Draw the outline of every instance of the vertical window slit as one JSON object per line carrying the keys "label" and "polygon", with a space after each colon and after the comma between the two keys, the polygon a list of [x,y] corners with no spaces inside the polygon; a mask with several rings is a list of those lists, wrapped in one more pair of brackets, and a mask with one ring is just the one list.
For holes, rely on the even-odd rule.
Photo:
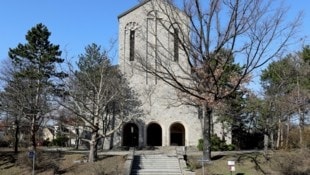
{"label": "vertical window slit", "polygon": [[173,54],[174,57],[174,61],[177,62],[179,59],[179,33],[178,29],[174,28],[173,39],[174,40],[173,47],[174,51],[173,49],[174,56]]}
{"label": "vertical window slit", "polygon": [[134,54],[135,48],[135,32],[136,31],[132,30],[130,32],[130,48],[129,59],[130,61],[134,61],[134,56],[135,52]]}

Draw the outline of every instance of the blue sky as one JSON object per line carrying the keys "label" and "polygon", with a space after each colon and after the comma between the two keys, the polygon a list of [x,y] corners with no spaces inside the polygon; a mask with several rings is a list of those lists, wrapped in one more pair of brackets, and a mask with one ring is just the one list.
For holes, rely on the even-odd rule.
{"label": "blue sky", "polygon": [[[17,44],[25,42],[25,35],[27,31],[38,23],[44,23],[52,34],[50,39],[53,44],[59,44],[62,50],[65,50],[68,58],[76,58],[80,54],[84,52],[84,48],[89,44],[94,43],[106,48],[110,48],[110,41],[117,39],[118,29],[118,23],[117,16],[138,3],[138,0],[92,0],[88,1],[84,0],[0,0],[0,60],[7,58],[7,53],[9,48],[15,48]],[[296,1],[288,0],[284,0],[285,4],[291,8],[288,14],[288,18],[295,16],[299,11],[304,10],[304,16],[303,24],[300,29],[300,37],[308,36],[305,40],[309,45],[310,25],[309,23],[310,19],[309,9],[310,5],[310,0],[302,0]],[[292,50],[300,49],[301,44],[296,42],[296,45],[292,46]],[[118,59],[116,54],[114,59]],[[117,45],[115,45],[115,50],[117,49]]]}
{"label": "blue sky", "polygon": [[103,0],[92,0],[88,1],[84,0],[0,0],[0,59],[2,60],[8,57],[7,55],[9,48],[15,48],[18,43],[25,43],[25,35],[29,29],[39,23],[46,25],[51,33],[50,41],[54,44],[60,45],[61,49],[67,51],[67,56],[76,58],[78,55],[84,52],[84,48],[89,44],[94,43],[106,48],[110,48],[110,41],[117,39],[118,29],[118,23],[117,16],[126,10],[137,4],[138,0],[115,0],[111,1]]}

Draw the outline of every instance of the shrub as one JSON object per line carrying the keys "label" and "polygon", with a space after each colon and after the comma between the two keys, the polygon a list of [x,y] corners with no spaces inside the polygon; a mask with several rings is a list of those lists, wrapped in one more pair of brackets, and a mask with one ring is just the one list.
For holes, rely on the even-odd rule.
{"label": "shrub", "polygon": [[9,142],[2,140],[0,140],[0,147],[9,147],[10,143],[9,145]]}
{"label": "shrub", "polygon": [[196,163],[191,160],[190,159],[187,163],[187,166],[190,171],[194,171],[198,168],[197,167]]}
{"label": "shrub", "polygon": [[47,139],[43,141],[42,145],[45,146],[50,146],[51,145],[51,141],[48,140],[50,139]]}
{"label": "shrub", "polygon": [[[214,133],[211,137],[211,151],[230,151],[235,150],[235,146],[231,144],[228,145],[215,134]],[[202,151],[203,149],[203,139],[199,139],[198,142],[198,143],[197,147],[199,151]]]}
{"label": "shrub", "polygon": [[66,146],[67,141],[68,143],[69,138],[65,136],[60,136],[62,135],[58,136],[57,137],[57,138],[52,140],[52,145],[57,146]]}
{"label": "shrub", "polygon": [[231,144],[227,144],[229,145],[225,144],[224,146],[224,150],[227,151],[232,151],[236,149],[235,145]]}

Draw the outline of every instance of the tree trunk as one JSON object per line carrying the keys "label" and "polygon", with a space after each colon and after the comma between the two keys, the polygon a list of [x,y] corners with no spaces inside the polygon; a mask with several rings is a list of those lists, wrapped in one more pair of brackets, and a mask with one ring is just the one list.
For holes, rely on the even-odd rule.
{"label": "tree trunk", "polygon": [[31,137],[32,147],[33,151],[36,150],[36,135],[35,137],[36,131],[36,123],[35,125],[36,120],[36,116],[35,115],[32,117],[31,128]]}
{"label": "tree trunk", "polygon": [[303,137],[304,133],[304,117],[302,113],[300,108],[298,108],[299,118],[299,128],[298,126],[299,130],[299,140],[300,148],[303,148],[304,146],[304,141]]}
{"label": "tree trunk", "polygon": [[98,137],[98,133],[96,136],[95,148],[94,155],[96,161],[98,158],[98,153],[97,155],[98,151],[98,143],[99,145]]}
{"label": "tree trunk", "polygon": [[289,144],[289,140],[290,128],[290,118],[288,115],[286,130],[286,138],[285,143],[285,147],[287,150],[289,146],[288,142]]}
{"label": "tree trunk", "polygon": [[211,109],[206,106],[204,108],[203,114],[204,112],[203,129],[203,157],[204,161],[211,161],[211,123],[212,109]]}
{"label": "tree trunk", "polygon": [[75,145],[75,149],[78,150],[79,148],[79,141],[80,143],[79,134],[79,128],[74,129],[76,130],[76,136]]}
{"label": "tree trunk", "polygon": [[97,149],[95,148],[97,144],[96,145],[97,139],[97,132],[93,131],[95,132],[92,132],[91,139],[89,143],[90,143],[90,148],[89,157],[88,161],[91,162],[95,162],[96,158],[96,153]]}
{"label": "tree trunk", "polygon": [[266,120],[266,124],[268,124],[264,127],[266,127],[264,130],[264,154],[267,155],[268,151],[269,141],[270,131],[269,133],[268,125],[270,121],[268,117]]}
{"label": "tree trunk", "polygon": [[15,127],[16,125],[15,134],[15,140],[14,149],[14,153],[17,154],[18,152],[19,138],[19,126],[20,128],[18,120],[15,120]]}
{"label": "tree trunk", "polygon": [[280,147],[283,148],[284,146],[284,126],[281,122],[281,126],[280,139]]}
{"label": "tree trunk", "polygon": [[[112,120],[111,123],[111,128],[114,129],[115,129],[115,105],[113,102]],[[114,133],[112,133],[110,137],[110,148],[108,149],[112,149],[114,145]]]}
{"label": "tree trunk", "polygon": [[281,119],[279,119],[278,123],[277,138],[276,144],[276,148],[278,149],[282,146],[281,142],[282,144],[282,128]]}
{"label": "tree trunk", "polygon": [[94,110],[93,120],[93,124],[94,126],[91,137],[90,147],[89,162],[93,162],[96,161],[97,155],[97,147],[98,139],[99,123],[99,108],[100,98],[98,93],[94,92],[95,96],[94,97],[93,112]]}
{"label": "tree trunk", "polygon": [[264,137],[264,154],[267,155],[268,151],[269,137],[266,131],[265,130]]}
{"label": "tree trunk", "polygon": [[270,134],[270,141],[271,149],[273,150],[275,148],[274,141],[274,131],[272,130]]}

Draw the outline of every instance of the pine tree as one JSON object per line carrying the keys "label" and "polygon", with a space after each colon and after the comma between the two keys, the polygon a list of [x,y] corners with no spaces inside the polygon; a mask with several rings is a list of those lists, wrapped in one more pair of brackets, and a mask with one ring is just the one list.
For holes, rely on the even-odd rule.
{"label": "pine tree", "polygon": [[57,64],[63,62],[64,60],[60,58],[61,54],[59,50],[59,45],[50,44],[49,38],[51,34],[46,26],[40,23],[30,29],[26,35],[27,44],[23,44],[19,43],[17,47],[9,50],[9,57],[11,58],[16,71],[15,77],[20,80],[24,87],[23,93],[22,94],[24,99],[23,108],[23,116],[31,122],[31,141],[34,150],[36,147],[36,137],[35,135],[39,128],[40,124],[43,120],[45,115],[50,112],[51,102],[51,93],[57,89],[56,78],[62,78],[65,74],[57,71]]}

